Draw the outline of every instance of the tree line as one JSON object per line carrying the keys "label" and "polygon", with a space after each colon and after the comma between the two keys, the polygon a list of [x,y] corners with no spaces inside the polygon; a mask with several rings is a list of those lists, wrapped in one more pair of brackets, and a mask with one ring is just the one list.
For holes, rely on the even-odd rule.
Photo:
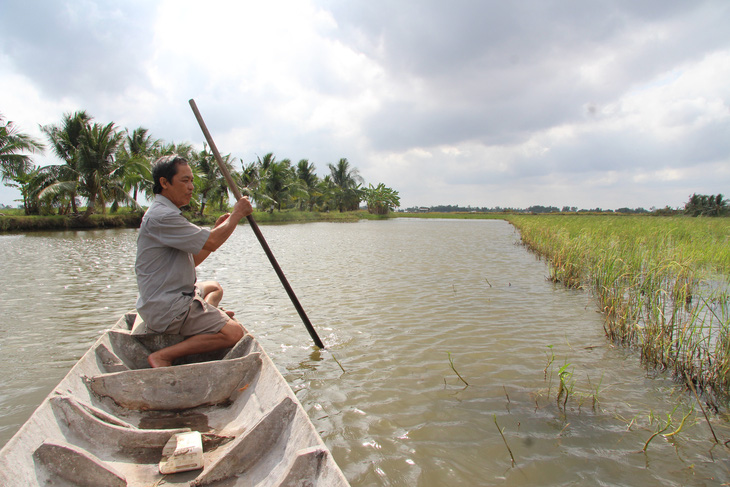
{"label": "tree line", "polygon": [[[605,210],[601,208],[585,209],[580,209],[574,206],[563,206],[561,209],[555,206],[534,205],[527,208],[501,207],[475,207],[469,206],[465,207],[457,205],[439,205],[428,207],[416,207],[404,209],[407,212],[422,212],[426,211],[433,212],[442,212],[446,213],[455,212],[502,213],[526,213],[537,214],[560,213],[614,213],[614,210]],[[643,208],[630,208],[624,207],[615,210],[616,213],[633,214],[645,214],[651,212]]]}
{"label": "tree line", "polygon": [[728,200],[726,200],[722,194],[712,195],[702,195],[694,193],[690,198],[688,202],[685,204],[684,213],[693,216],[720,216],[730,214],[730,209]]}
{"label": "tree line", "polygon": [[[108,207],[114,213],[121,205],[141,210],[137,197],[143,194],[149,201],[152,197],[151,165],[158,157],[176,153],[188,160],[194,175],[195,191],[189,208],[203,215],[207,205],[225,211],[229,202],[229,188],[212,153],[206,145],[199,152],[189,143],[175,144],[153,138],[148,129],[140,127],[131,131],[117,127],[113,122],[106,124],[97,122],[84,110],[64,115],[60,123],[42,126],[41,130],[48,141],[47,145],[19,131],[15,125],[0,114],[0,180],[7,186],[18,188],[22,197],[22,204],[26,214],[78,214],[80,199],[86,200],[85,216],[98,212],[105,213]],[[354,211],[364,200],[370,213],[385,214],[401,205],[398,192],[382,184],[364,186],[364,180],[346,158],[342,158],[335,164],[328,164],[329,174],[321,178],[317,175],[315,164],[304,158],[294,165],[290,159],[277,160],[272,152],[247,163],[240,161],[240,171],[235,167],[237,161],[229,154],[223,157],[224,163],[244,195],[248,195],[259,209],[271,212],[292,209],[307,211]],[[49,149],[62,163],[40,167],[32,161],[32,154],[40,154]]]}
{"label": "tree line", "polygon": [[670,216],[684,214],[695,217],[700,216],[730,216],[730,203],[722,194],[710,195],[693,194],[685,204],[684,209],[667,207],[663,208],[652,208],[648,211],[642,207],[636,208],[621,207],[615,210],[598,208],[588,209],[580,209],[574,206],[563,206],[561,210],[555,206],[534,205],[527,208],[479,207],[452,205],[442,205],[427,207],[419,207],[405,208],[405,212],[438,212],[447,213],[456,212],[463,213],[468,212],[491,213],[529,213],[533,214],[568,213],[608,213],[631,214],[649,214],[663,216]]}

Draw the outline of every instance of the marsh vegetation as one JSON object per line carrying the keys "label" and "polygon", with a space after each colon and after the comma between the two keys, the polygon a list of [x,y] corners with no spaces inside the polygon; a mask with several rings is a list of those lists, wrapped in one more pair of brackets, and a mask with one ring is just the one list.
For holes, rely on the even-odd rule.
{"label": "marsh vegetation", "polygon": [[604,329],[607,337],[615,342],[640,349],[641,359],[647,366],[671,371],[676,378],[699,391],[715,411],[730,398],[730,312],[728,308],[730,293],[730,221],[726,219],[589,216],[529,216],[513,215],[508,218],[520,230],[523,243],[539,255],[551,261],[549,278],[570,288],[584,288],[594,293],[605,318]]}

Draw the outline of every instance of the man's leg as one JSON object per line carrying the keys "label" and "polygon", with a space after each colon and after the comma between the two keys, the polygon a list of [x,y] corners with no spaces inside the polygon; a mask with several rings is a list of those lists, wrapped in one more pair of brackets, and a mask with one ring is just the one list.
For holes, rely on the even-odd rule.
{"label": "man's leg", "polygon": [[223,290],[221,286],[218,282],[214,281],[203,281],[195,284],[201,290],[204,300],[213,306],[218,307],[218,305],[222,299],[223,294]]}
{"label": "man's leg", "polygon": [[244,333],[242,326],[237,321],[230,319],[218,333],[194,335],[179,343],[153,353],[148,356],[148,362],[152,368],[170,366],[175,359],[188,355],[209,352],[232,347],[243,337]]}
{"label": "man's leg", "polygon": [[[215,281],[204,281],[196,283],[196,286],[201,290],[204,300],[217,308],[223,296],[223,290],[221,285]],[[235,312],[226,310],[226,314],[233,319],[234,313]]]}

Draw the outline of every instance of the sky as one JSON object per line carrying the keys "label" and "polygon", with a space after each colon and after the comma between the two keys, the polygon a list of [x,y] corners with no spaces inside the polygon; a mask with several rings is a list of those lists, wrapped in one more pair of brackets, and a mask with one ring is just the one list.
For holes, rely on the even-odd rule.
{"label": "sky", "polygon": [[[730,194],[730,1],[674,0],[524,0],[519,2],[464,0],[274,0],[260,1],[124,0],[0,0],[0,113],[25,133],[44,141],[39,126],[59,123],[64,114],[84,109],[100,123],[113,122],[121,129],[147,128],[155,139],[203,147],[204,138],[187,101],[194,98],[220,151],[246,164],[269,152],[294,163],[307,158],[322,178],[338,160],[345,157],[369,185],[383,184],[399,192],[402,207],[447,205],[524,208],[535,205],[594,209],[682,207],[691,194]],[[0,184],[0,204],[14,204],[20,193]],[[33,157],[38,166],[61,163],[49,152]]]}

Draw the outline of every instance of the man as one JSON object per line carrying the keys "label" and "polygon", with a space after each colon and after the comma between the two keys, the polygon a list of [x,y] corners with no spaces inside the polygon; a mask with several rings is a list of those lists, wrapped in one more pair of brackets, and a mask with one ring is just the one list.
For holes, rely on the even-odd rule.
{"label": "man", "polygon": [[152,173],[155,199],[143,217],[138,238],[135,270],[139,289],[139,297],[136,306],[148,332],[178,334],[188,337],[184,341],[150,354],[148,360],[151,367],[171,366],[173,361],[182,356],[213,351],[231,347],[243,337],[243,327],[227,313],[217,308],[223,293],[221,286],[215,281],[196,282],[196,267],[229,238],[242,218],[252,213],[252,206],[246,196],[236,202],[232,212],[220,217],[212,230],[204,229],[190,222],[182,216],[180,208],[190,203],[194,188],[192,171],[185,159],[177,155],[163,156],[155,162]]}

